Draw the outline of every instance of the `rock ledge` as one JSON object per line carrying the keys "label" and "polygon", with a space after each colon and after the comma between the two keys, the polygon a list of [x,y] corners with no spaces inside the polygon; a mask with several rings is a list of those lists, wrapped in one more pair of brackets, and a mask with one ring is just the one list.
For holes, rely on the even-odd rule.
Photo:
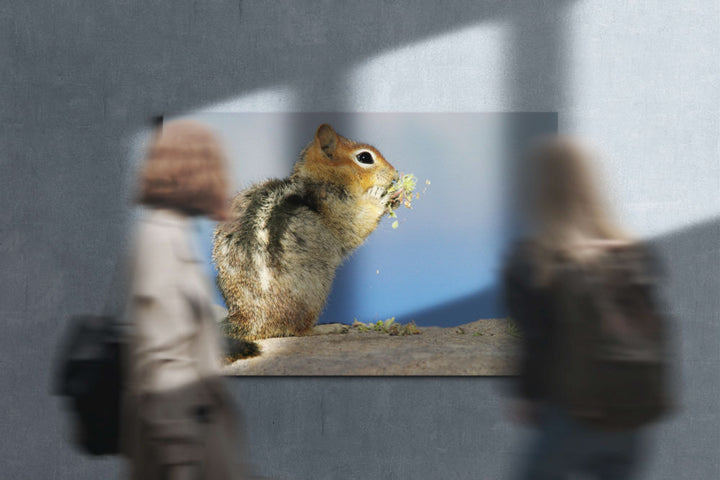
{"label": "rock ledge", "polygon": [[225,367],[224,373],[228,375],[257,376],[335,376],[339,375],[360,376],[462,376],[466,375],[503,376],[516,374],[520,347],[517,330],[505,319],[477,321],[457,327],[420,327],[421,335],[394,336],[374,331],[363,332],[341,324],[319,325],[309,336],[266,339],[258,342],[262,352],[259,357],[239,360]]}

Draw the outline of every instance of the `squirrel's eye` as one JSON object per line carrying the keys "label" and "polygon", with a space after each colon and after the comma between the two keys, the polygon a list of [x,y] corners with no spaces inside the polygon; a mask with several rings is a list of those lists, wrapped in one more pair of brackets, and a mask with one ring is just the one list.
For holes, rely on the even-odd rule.
{"label": "squirrel's eye", "polygon": [[374,163],[374,159],[371,153],[367,151],[362,151],[356,155],[357,160],[361,163],[370,165]]}

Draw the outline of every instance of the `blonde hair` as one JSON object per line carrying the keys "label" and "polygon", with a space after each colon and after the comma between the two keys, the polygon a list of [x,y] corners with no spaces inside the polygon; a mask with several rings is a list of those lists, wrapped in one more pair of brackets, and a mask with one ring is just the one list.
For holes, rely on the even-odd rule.
{"label": "blonde hair", "polygon": [[634,240],[613,219],[599,189],[599,181],[590,164],[591,153],[574,139],[558,136],[542,140],[529,155],[529,172],[531,176],[529,211],[536,227],[534,243],[536,247],[534,256],[540,283],[546,283],[551,279],[557,260],[567,260],[583,264],[591,264],[603,251],[612,246],[630,244]]}
{"label": "blonde hair", "polygon": [[150,147],[140,175],[140,183],[138,203],[150,206],[176,209],[188,215],[207,215],[217,220],[227,220],[229,203],[224,151],[214,134],[203,125],[190,121],[175,121],[166,124],[158,131]]}

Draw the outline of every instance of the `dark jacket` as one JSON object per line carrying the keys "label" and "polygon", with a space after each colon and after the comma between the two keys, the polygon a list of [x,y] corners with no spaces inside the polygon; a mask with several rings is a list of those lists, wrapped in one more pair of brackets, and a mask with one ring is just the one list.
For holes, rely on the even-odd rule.
{"label": "dark jacket", "polygon": [[[510,318],[517,322],[522,331],[522,350],[516,394],[523,399],[533,401],[553,401],[555,396],[556,368],[562,368],[556,355],[557,349],[557,322],[554,304],[555,291],[551,281],[547,286],[539,286],[537,280],[537,271],[533,259],[534,244],[529,240],[520,241],[511,249],[504,266],[503,277],[504,299]],[[657,255],[652,248],[645,244],[637,244],[634,248],[642,249],[643,268],[657,280],[662,274]]]}

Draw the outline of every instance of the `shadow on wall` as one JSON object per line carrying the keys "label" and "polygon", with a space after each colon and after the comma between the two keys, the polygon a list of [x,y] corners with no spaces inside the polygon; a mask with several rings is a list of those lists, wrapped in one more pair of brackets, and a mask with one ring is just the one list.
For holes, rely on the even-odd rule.
{"label": "shadow on wall", "polygon": [[[337,77],[350,65],[380,52],[467,25],[503,17],[522,10],[521,6],[506,6],[504,2],[447,2],[442,4],[427,1],[411,10],[401,4],[375,1],[346,4],[341,11],[320,3],[314,7],[286,1],[254,4],[238,1],[200,3],[184,8],[162,2],[130,4],[123,2],[85,6],[82,12],[59,5],[39,6],[28,4],[15,6],[15,22],[34,26],[33,32],[11,29],[11,39],[23,61],[13,71],[11,82],[16,83],[15,106],[40,103],[40,108],[23,117],[18,116],[10,123],[31,125],[54,123],[91,127],[106,122],[122,123],[135,128],[143,126],[150,116],[158,113],[175,114],[194,109],[253,90],[280,85],[289,85],[298,97],[298,110],[323,108],[342,109],[349,94]],[[30,76],[35,82],[21,82]],[[15,113],[10,107],[5,114]]]}
{"label": "shadow on wall", "polygon": [[[720,385],[714,384],[692,386],[686,382],[699,373],[697,369],[706,370],[707,375],[716,375],[716,369],[720,362],[720,351],[717,347],[717,341],[720,336],[720,278],[717,271],[720,264],[720,217],[659,237],[651,242],[660,252],[665,278],[663,296],[668,305],[674,330],[676,352],[682,360],[679,385],[681,407],[688,409],[705,400],[712,401],[716,409],[720,408]],[[708,394],[706,388],[712,388],[716,391],[705,399],[699,397]]]}
{"label": "shadow on wall", "polygon": [[[658,249],[664,269],[665,278],[663,294],[669,308],[672,334],[671,343],[677,360],[674,365],[677,400],[677,410],[666,427],[658,430],[657,445],[662,446],[664,452],[652,452],[663,460],[655,462],[653,471],[648,473],[647,478],[685,478],[689,467],[693,469],[693,478],[709,478],[717,476],[717,466],[705,460],[717,456],[716,441],[710,440],[717,437],[717,413],[720,409],[720,386],[717,381],[717,369],[720,364],[720,350],[717,343],[720,338],[720,276],[720,216],[702,223],[652,239],[651,243]],[[692,437],[704,440],[693,442],[692,448],[684,449],[676,441],[688,432],[692,432]]]}
{"label": "shadow on wall", "polygon": [[[38,103],[41,107],[7,123],[31,125],[54,123],[91,127],[108,122],[124,124],[136,128],[144,125],[149,117],[158,113],[179,114],[248,92],[280,85],[289,87],[297,98],[296,109],[342,111],[353,94],[341,78],[352,65],[383,52],[481,22],[506,21],[513,30],[514,78],[507,81],[513,86],[517,109],[527,109],[537,94],[557,109],[557,81],[562,34],[557,24],[567,0],[502,2],[428,1],[413,3],[413,9],[399,2],[370,1],[345,4],[341,10],[319,4],[313,7],[289,1],[253,4],[240,1],[223,1],[172,8],[162,2],[129,5],[125,2],[85,7],[82,12],[57,5],[38,7],[28,4],[15,7],[15,22],[42,26],[31,33],[12,28],[12,40],[23,60],[21,67],[14,69],[11,81],[16,84],[15,106]],[[35,82],[21,82],[31,76]]]}
{"label": "shadow on wall", "polygon": [[[147,119],[159,113],[170,115],[184,113],[249,92],[275,86],[287,86],[297,110],[345,111],[353,95],[343,80],[343,72],[356,63],[401,46],[483,22],[506,20],[516,25],[512,41],[518,45],[511,69],[516,101],[510,103],[519,109],[550,110],[559,109],[556,47],[558,11],[566,2],[525,0],[516,2],[426,1],[413,3],[413,7],[376,0],[347,4],[343,11],[323,3],[219,1],[205,4],[197,2],[123,2],[88,3],[71,8],[65,3],[16,2],[3,8],[0,30],[8,54],[0,57],[7,74],[1,87],[4,108],[0,110],[0,155],[1,201],[0,224],[5,226],[0,253],[4,272],[0,304],[7,328],[0,342],[5,367],[1,383],[10,394],[0,397],[0,407],[13,413],[4,426],[7,431],[23,432],[1,443],[7,478],[44,478],[61,468],[64,478],[106,478],[116,461],[79,462],[62,440],[63,429],[59,415],[36,416],[36,411],[54,412],[55,400],[46,395],[54,344],[69,312],[100,310],[118,254],[126,243],[131,197],[124,182],[132,166],[127,161],[132,135],[148,128]],[[421,65],[416,74],[436,75],[431,66]],[[464,97],[475,99],[470,90]]]}

